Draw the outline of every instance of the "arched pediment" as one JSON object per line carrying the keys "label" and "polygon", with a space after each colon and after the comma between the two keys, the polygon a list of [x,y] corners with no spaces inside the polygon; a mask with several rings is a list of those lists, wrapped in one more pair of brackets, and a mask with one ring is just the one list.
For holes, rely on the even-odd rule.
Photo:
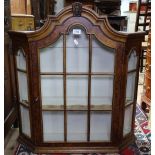
{"label": "arched pediment", "polygon": [[89,8],[85,6],[82,6],[82,4],[78,2],[74,2],[71,6],[65,8],[55,16],[51,15],[48,16],[47,20],[43,26],[39,29],[38,30],[29,32],[30,31],[9,31],[15,33],[20,36],[28,38],[28,42],[35,41],[39,41],[40,43],[39,44],[42,48],[42,44],[47,47],[50,43],[51,44],[57,40],[62,34],[67,34],[70,28],[75,25],[80,25],[86,29],[86,33],[89,34],[94,34],[97,39],[107,46],[115,49],[119,42],[120,43],[124,43],[129,39],[135,39],[141,41],[143,40],[144,32],[131,33],[119,32],[113,29],[110,25],[107,16],[99,16],[96,12]]}
{"label": "arched pediment", "polygon": [[[76,24],[80,24],[86,27],[87,33],[96,33],[97,35],[97,29],[100,29],[107,38],[109,38],[115,41],[120,42],[125,42],[127,38],[130,38],[135,37],[135,32],[134,35],[132,33],[128,34],[128,33],[119,32],[113,29],[109,24],[107,16],[99,16],[96,12],[89,8],[85,6],[82,6],[82,4],[78,2],[74,3],[71,6],[65,8],[55,16],[51,15],[48,16],[47,20],[42,28],[38,30],[31,32],[25,32],[27,35],[29,39],[29,41],[34,40],[39,40],[46,37],[47,36],[52,33],[57,28],[59,29],[60,33],[65,33],[68,28],[69,27]],[[143,33],[137,33],[137,35],[142,35],[143,37]],[[98,38],[100,38],[100,36],[95,36]],[[76,14],[75,12],[77,11],[78,13]],[[75,8],[76,6],[76,10]],[[96,27],[96,31],[95,29]]]}

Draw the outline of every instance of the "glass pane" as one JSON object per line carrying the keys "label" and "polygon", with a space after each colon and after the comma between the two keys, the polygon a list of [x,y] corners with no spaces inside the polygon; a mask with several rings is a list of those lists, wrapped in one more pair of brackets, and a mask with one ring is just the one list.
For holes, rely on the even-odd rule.
{"label": "glass pane", "polygon": [[101,43],[95,38],[93,38],[92,43],[92,72],[112,72],[113,74],[114,70],[114,62],[115,56],[114,49],[107,47]]}
{"label": "glass pane", "polygon": [[48,111],[50,112],[45,112],[41,113],[43,114],[43,140],[46,141],[64,141],[64,112],[52,111]]}
{"label": "glass pane", "polygon": [[18,70],[18,80],[19,94],[20,102],[24,102],[27,103],[28,101],[28,91],[27,78],[27,74],[22,72],[19,72]]}
{"label": "glass pane", "polygon": [[41,78],[41,87],[42,101],[42,105],[62,105],[64,104],[63,93],[63,76],[59,75],[42,75]]}
{"label": "glass pane", "polygon": [[67,112],[67,141],[86,141],[87,139],[87,113],[85,112]]}
{"label": "glass pane", "polygon": [[62,72],[63,70],[63,37],[60,37],[55,43],[45,48],[40,49],[40,71],[43,72]]}
{"label": "glass pane", "polygon": [[127,77],[127,81],[126,96],[126,103],[133,102],[134,101],[135,87],[136,72],[131,72],[133,73],[128,73]]}
{"label": "glass pane", "polygon": [[126,107],[125,110],[124,123],[123,134],[124,136],[129,133],[131,132],[132,122],[133,109],[133,105]]}
{"label": "glass pane", "polygon": [[[66,37],[66,58],[67,72],[88,72],[89,58],[89,44],[88,35],[86,35],[84,30],[78,27],[77,28],[73,28]],[[77,33],[75,34],[76,29],[78,31],[79,29],[79,33],[77,35]]]}
{"label": "glass pane", "polygon": [[22,49],[19,49],[17,53],[16,60],[17,64],[17,68],[20,69],[27,71],[26,70],[26,56],[25,58],[24,53]]}
{"label": "glass pane", "polygon": [[81,76],[67,76],[67,105],[68,107],[75,106],[87,106],[88,94],[88,76],[84,76],[80,75]]}
{"label": "glass pane", "polygon": [[110,141],[111,131],[111,113],[109,112],[91,112],[90,123],[90,141]]}
{"label": "glass pane", "polygon": [[137,68],[137,57],[135,49],[134,51],[133,49],[129,57],[128,62],[128,71],[132,70]]}
{"label": "glass pane", "polygon": [[113,76],[100,76],[94,75],[96,76],[92,76],[91,81],[91,105],[112,105],[113,91]]}
{"label": "glass pane", "polygon": [[20,105],[21,119],[22,133],[23,133],[28,136],[31,137],[30,122],[29,109],[24,107],[25,106]]}

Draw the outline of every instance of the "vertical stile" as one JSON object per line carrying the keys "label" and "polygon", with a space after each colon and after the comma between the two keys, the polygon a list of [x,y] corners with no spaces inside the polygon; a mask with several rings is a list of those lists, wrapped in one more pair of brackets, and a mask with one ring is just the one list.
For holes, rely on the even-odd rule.
{"label": "vertical stile", "polygon": [[91,71],[92,57],[92,36],[90,33],[89,38],[89,67],[88,82],[88,109],[87,113],[88,111],[87,125],[87,141],[90,141],[90,111],[91,97]]}
{"label": "vertical stile", "polygon": [[64,140],[66,143],[67,139],[67,119],[66,104],[66,34],[64,34],[63,37],[63,48],[64,46],[63,51],[63,70],[64,76],[63,74],[64,81],[63,79],[64,83]]}

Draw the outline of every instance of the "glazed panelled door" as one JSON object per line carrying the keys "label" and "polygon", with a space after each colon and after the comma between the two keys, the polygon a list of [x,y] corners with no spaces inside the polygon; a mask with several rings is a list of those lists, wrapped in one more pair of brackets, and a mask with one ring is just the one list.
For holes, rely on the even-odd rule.
{"label": "glazed panelled door", "polygon": [[126,96],[125,107],[124,122],[123,135],[125,136],[131,132],[132,126],[133,108],[135,101],[136,103],[135,98],[135,87],[137,72],[137,66],[138,58],[135,50],[133,49],[132,49],[129,54],[128,57],[128,67],[127,74],[126,91]]}
{"label": "glazed panelled door", "polygon": [[28,78],[27,65],[26,56],[23,49],[19,49],[17,52],[16,59],[16,69],[17,73],[18,89],[18,97],[20,109],[21,126],[21,132],[26,136],[31,137],[30,122],[29,105],[30,105],[29,101],[28,86]]}
{"label": "glazed panelled door", "polygon": [[60,37],[56,42],[45,48],[41,49],[40,50],[40,72],[41,86],[42,106],[42,110],[43,130],[43,141],[47,142],[48,141],[64,141],[64,95],[63,66],[63,36],[60,36]]}
{"label": "glazed panelled door", "polygon": [[53,43],[47,47],[39,49],[40,65],[40,83],[41,89],[42,109],[43,131],[43,142],[53,142],[57,141],[64,142],[64,141],[71,142],[80,142],[95,141],[100,142],[111,141],[111,129],[112,111],[113,93],[114,73],[115,53],[114,49],[107,47],[98,40],[95,35],[87,34],[85,30],[82,26],[75,26],[69,29],[69,33],[63,34]]}

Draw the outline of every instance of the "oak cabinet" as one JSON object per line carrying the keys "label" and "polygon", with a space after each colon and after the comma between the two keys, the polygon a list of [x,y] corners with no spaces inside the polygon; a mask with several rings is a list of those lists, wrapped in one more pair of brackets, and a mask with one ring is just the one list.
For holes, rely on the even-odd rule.
{"label": "oak cabinet", "polygon": [[118,152],[130,143],[134,141],[134,116],[135,112],[138,75],[139,58],[141,47],[141,43],[144,38],[144,32],[133,33],[131,34],[117,32],[110,27],[106,16],[99,16],[92,10],[77,2],[61,11],[57,16],[49,16],[47,21],[43,27],[39,30],[31,32],[12,31],[8,32],[12,39],[12,48],[16,61],[15,67],[16,71],[16,85],[18,92],[18,104],[20,123],[20,134],[19,141],[29,146],[34,152],[45,153],[49,152],[53,153],[58,152],[64,153],[97,152]]}

